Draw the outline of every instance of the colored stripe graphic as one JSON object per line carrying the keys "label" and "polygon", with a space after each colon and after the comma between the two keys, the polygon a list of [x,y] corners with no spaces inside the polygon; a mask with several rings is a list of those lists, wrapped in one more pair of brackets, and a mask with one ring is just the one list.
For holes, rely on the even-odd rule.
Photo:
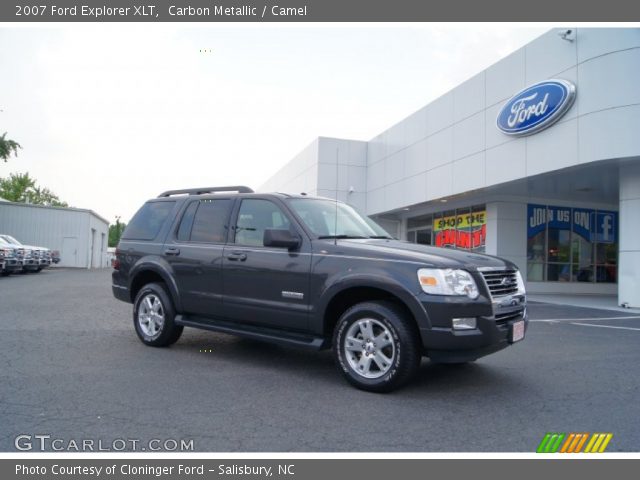
{"label": "colored stripe graphic", "polygon": [[573,445],[571,444],[575,444],[576,438],[576,433],[572,433],[568,435],[568,436],[560,451],[560,453],[564,453],[571,452],[573,449]]}
{"label": "colored stripe graphic", "polygon": [[589,436],[589,433],[581,433],[582,437],[581,439],[575,448],[575,449],[573,453],[580,453],[583,447]]}
{"label": "colored stripe graphic", "polygon": [[536,451],[538,453],[546,453],[546,445],[551,436],[551,433],[547,433],[543,438]]}
{"label": "colored stripe graphic", "polygon": [[613,435],[610,433],[595,433],[586,448],[584,453],[603,453],[608,445]]}
{"label": "colored stripe graphic", "polygon": [[598,437],[598,435],[596,434],[594,434],[589,441],[585,449],[585,453],[591,453],[591,449],[595,443]]}
{"label": "colored stripe graphic", "polygon": [[537,449],[537,453],[555,453],[558,449],[562,441],[566,435],[565,433],[547,433],[541,442]]}
{"label": "colored stripe graphic", "polygon": [[538,453],[581,453],[586,442],[586,447],[583,453],[603,453],[614,435],[610,433],[596,433],[590,436],[590,433],[568,433],[549,432],[545,434],[536,451]]}
{"label": "colored stripe graphic", "polygon": [[571,441],[567,440],[560,453],[579,453],[583,446],[589,435],[588,433],[573,433],[569,436]]}

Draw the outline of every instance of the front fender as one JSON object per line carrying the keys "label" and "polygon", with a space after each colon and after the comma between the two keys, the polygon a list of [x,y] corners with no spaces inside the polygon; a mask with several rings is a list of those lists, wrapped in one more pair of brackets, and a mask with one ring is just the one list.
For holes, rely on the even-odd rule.
{"label": "front fender", "polygon": [[384,291],[398,298],[409,309],[416,320],[419,328],[431,328],[431,323],[427,313],[422,304],[414,293],[400,283],[389,278],[383,278],[371,275],[354,273],[354,274],[341,277],[330,284],[322,293],[317,305],[317,312],[318,318],[323,325],[324,319],[327,309],[332,300],[340,293],[350,288],[363,287],[373,288]]}

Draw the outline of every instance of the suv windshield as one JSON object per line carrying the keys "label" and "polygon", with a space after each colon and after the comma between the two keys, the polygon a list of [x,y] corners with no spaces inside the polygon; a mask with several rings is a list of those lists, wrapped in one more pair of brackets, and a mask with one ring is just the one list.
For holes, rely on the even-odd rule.
{"label": "suv windshield", "polygon": [[312,232],[320,238],[391,238],[386,231],[366,216],[362,215],[349,205],[331,200],[293,198],[288,200],[292,208]]}

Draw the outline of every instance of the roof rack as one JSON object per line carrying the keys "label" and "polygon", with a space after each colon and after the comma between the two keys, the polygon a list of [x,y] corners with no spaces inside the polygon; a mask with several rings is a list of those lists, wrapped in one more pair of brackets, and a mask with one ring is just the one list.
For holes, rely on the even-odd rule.
{"label": "roof rack", "polygon": [[255,193],[251,188],[244,186],[226,186],[224,187],[208,187],[187,189],[173,190],[166,191],[160,194],[158,198],[184,194],[193,195],[198,195],[210,193],[223,192],[251,193]]}

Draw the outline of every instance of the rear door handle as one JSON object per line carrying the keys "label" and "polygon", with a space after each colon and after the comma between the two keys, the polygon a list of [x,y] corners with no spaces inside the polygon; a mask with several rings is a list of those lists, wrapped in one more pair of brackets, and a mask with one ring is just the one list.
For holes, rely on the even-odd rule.
{"label": "rear door handle", "polygon": [[164,250],[165,255],[174,256],[176,256],[180,254],[180,249],[175,247],[169,247]]}
{"label": "rear door handle", "polygon": [[245,253],[239,252],[234,252],[230,254],[226,256],[226,258],[231,261],[244,261],[247,259],[247,255]]}

